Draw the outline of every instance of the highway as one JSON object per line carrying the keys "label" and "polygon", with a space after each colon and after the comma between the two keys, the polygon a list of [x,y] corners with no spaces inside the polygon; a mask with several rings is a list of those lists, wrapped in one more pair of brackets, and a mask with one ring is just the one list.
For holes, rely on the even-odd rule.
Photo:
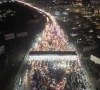
{"label": "highway", "polygon": [[[56,66],[54,65],[56,64],[60,64],[58,63],[62,61],[56,61],[48,62],[50,61],[45,61],[44,60],[44,58],[39,57],[37,61],[35,61],[34,60],[29,62],[29,52],[32,51],[75,51],[75,49],[74,48],[69,46],[68,44],[68,40],[67,35],[66,37],[63,31],[57,23],[55,19],[51,14],[50,16],[50,13],[44,11],[36,7],[35,7],[28,3],[26,3],[20,0],[14,0],[16,1],[32,8],[37,10],[40,13],[42,13],[46,15],[47,23],[45,24],[45,28],[41,34],[39,34],[36,40],[36,42],[33,42],[32,47],[29,48],[32,49],[28,51],[25,57],[18,73],[15,80],[16,80],[15,87],[14,85],[14,90],[35,90],[39,90],[36,88],[35,87],[37,86],[34,86],[34,89],[33,89],[32,84],[33,83],[35,83],[35,80],[34,82],[32,81],[35,75],[33,76],[32,77],[32,73],[37,75],[43,78],[43,81],[41,78],[41,82],[39,81],[38,83],[42,83],[45,82],[45,77],[47,80],[48,76],[48,75],[41,76],[40,74],[36,74],[39,68],[39,73],[41,73],[41,68],[43,72],[43,73],[47,74],[48,72],[46,72],[49,71],[50,72],[50,70],[49,69],[53,69],[52,73],[50,73],[49,73],[51,76],[49,77],[53,76],[50,74],[57,72],[55,71],[57,70],[59,70],[59,68],[63,70],[64,70],[63,74],[60,70],[60,73],[64,76],[63,78],[65,77],[64,75],[66,74],[65,71],[68,72],[74,73],[75,72],[79,69],[77,68],[81,68],[78,72],[79,72],[79,75],[81,75],[80,72],[81,74],[81,69],[82,69],[84,73],[85,72],[81,67],[82,67],[80,61],[79,62],[78,57],[76,61],[72,61],[72,63],[70,64],[71,61],[67,61],[63,63],[67,63],[66,65],[62,64],[60,66]],[[62,78],[60,81],[61,82],[57,81],[56,82],[54,89],[49,89],[52,90],[65,90],[66,80],[65,82]],[[82,74],[84,75],[82,78],[81,76],[79,77],[83,79],[77,82],[81,82],[84,78],[85,77],[85,81],[86,89],[83,90],[89,90],[88,81],[86,77],[85,73]],[[44,84],[42,88],[45,88],[43,89],[39,89],[40,90],[49,90],[47,89],[46,88],[50,87],[45,84]],[[49,68],[48,63],[49,64],[52,63],[53,68]],[[76,66],[73,66],[72,70],[70,65],[69,67],[69,64],[72,65],[74,65],[75,62]],[[43,70],[46,70],[42,67],[46,67],[46,65],[48,69],[46,71]],[[44,61],[41,61],[38,61],[39,60],[42,60]],[[57,78],[57,75],[54,77]],[[70,79],[74,78],[74,74],[73,77]],[[75,73],[75,77],[77,74]],[[52,79],[51,77],[51,81],[53,81]],[[73,84],[74,82],[73,80],[73,82],[71,81]],[[78,86],[79,88],[82,86]],[[52,56],[51,59],[53,59]],[[55,70],[55,66],[56,68],[56,70]],[[68,69],[66,70],[66,67]],[[70,86],[73,87],[73,85]],[[75,67],[75,71],[74,70]],[[48,79],[47,81],[49,81]],[[40,87],[39,85],[38,87]],[[61,84],[62,83],[64,84]]]}

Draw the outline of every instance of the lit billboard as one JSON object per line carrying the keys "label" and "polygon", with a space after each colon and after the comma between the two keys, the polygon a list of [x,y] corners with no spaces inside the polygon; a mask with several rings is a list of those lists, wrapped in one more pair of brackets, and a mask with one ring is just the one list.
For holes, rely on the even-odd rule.
{"label": "lit billboard", "polygon": [[51,60],[49,61],[56,60],[77,60],[78,59],[77,55],[56,55],[50,54],[52,55],[49,54],[47,55],[31,55],[29,56],[29,60]]}

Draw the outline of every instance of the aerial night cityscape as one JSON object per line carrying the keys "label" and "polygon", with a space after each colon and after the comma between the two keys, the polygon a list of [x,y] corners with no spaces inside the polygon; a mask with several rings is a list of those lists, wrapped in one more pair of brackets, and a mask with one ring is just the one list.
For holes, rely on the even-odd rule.
{"label": "aerial night cityscape", "polygon": [[0,0],[0,90],[100,90],[100,0]]}

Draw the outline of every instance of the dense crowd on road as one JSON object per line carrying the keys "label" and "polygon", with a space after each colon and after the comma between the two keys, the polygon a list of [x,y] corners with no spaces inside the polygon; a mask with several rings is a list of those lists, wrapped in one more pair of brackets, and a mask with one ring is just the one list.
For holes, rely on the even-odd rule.
{"label": "dense crowd on road", "polygon": [[45,28],[39,38],[39,40],[35,46],[33,50],[34,51],[74,51],[74,48],[70,47],[68,44],[68,39],[64,34],[64,33],[60,28],[59,26],[55,24],[55,26],[51,20],[50,22],[48,18],[47,17],[47,22]]}
{"label": "dense crowd on road", "polygon": [[80,66],[76,60],[75,61],[67,60],[63,61],[65,60],[56,60],[52,61],[44,60],[35,60],[35,61],[33,60],[29,66],[30,67],[32,68],[29,68],[31,80],[31,86],[32,90],[89,90],[89,88],[88,79],[87,79],[85,70]]}

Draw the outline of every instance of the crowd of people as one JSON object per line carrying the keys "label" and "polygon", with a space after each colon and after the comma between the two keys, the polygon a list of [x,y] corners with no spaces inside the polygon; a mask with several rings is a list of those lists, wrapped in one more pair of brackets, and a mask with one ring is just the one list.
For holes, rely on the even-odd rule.
{"label": "crowd of people", "polygon": [[[88,79],[87,79],[85,70],[83,69],[81,65],[78,61],[78,60],[46,60],[42,60],[38,59],[40,60],[35,60],[31,61],[31,63],[28,68],[30,72],[31,82],[31,88],[34,90],[89,90]],[[64,33],[63,31],[52,16],[47,13],[46,12],[47,16],[47,23],[45,25],[45,29],[43,31],[38,37],[35,44],[31,50],[34,51],[75,51],[75,49],[69,45],[68,41],[68,37],[64,35]]]}
{"label": "crowd of people", "polygon": [[65,36],[63,31],[61,30],[63,29],[59,29],[61,28],[57,25],[55,24],[54,26],[54,23],[48,19],[47,20],[47,24],[46,22],[45,28],[42,33],[39,37],[39,39],[37,43],[33,49],[33,51],[74,51],[74,48],[70,47],[68,44],[68,40],[67,36]]}
{"label": "crowd of people", "polygon": [[29,66],[31,78],[31,86],[32,90],[90,90],[89,87],[88,81],[85,70],[80,65],[77,60],[51,60],[52,61],[44,60],[33,60]]}
{"label": "crowd of people", "polygon": [[[85,70],[83,69],[79,60],[38,60],[34,59],[36,60],[31,61],[30,67],[31,81],[31,88],[34,90],[89,90],[89,86],[88,81]],[[37,39],[38,39],[35,45],[32,50],[33,51],[75,51],[75,49],[69,45],[68,40],[68,39],[64,34],[64,33],[60,28],[54,21],[47,17],[47,22],[45,28],[42,33],[43,34],[39,35]]]}

